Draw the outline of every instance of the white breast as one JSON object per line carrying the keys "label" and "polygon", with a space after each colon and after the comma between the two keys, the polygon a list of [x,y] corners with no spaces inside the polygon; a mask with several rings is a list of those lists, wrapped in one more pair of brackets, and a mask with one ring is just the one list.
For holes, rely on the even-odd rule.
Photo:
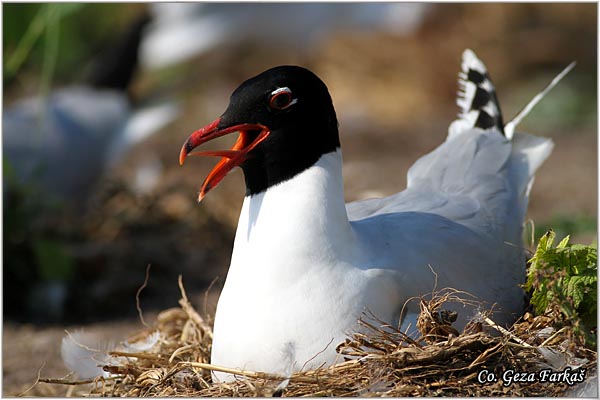
{"label": "white breast", "polygon": [[[335,347],[354,329],[365,304],[375,304],[378,312],[393,318],[398,298],[367,299],[371,285],[381,286],[385,272],[376,270],[366,271],[358,267],[368,263],[346,216],[341,178],[341,153],[335,152],[325,155],[312,167],[290,180],[270,188],[265,192],[245,199],[238,226],[231,265],[216,313],[212,357],[212,364],[253,370],[285,373],[336,361]],[[390,284],[389,296],[398,297]]]}

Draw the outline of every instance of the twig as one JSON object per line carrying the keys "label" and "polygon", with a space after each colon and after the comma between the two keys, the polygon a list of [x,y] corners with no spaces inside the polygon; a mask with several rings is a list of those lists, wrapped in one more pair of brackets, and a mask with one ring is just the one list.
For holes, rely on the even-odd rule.
{"label": "twig", "polygon": [[207,306],[208,304],[208,296],[213,287],[220,278],[218,277],[220,276],[216,276],[210,283],[205,291],[204,295],[204,299],[203,306],[204,314],[208,316],[209,315]]}
{"label": "twig", "polygon": [[149,279],[149,272],[152,264],[148,264],[146,269],[145,278],[143,283],[138,289],[136,293],[136,308],[138,312],[141,322],[144,326],[150,329],[151,327],[145,322],[140,304],[140,297],[141,293],[147,286]]}
{"label": "twig", "polygon": [[535,346],[530,345],[519,338],[504,328],[498,325],[488,317],[484,317],[484,322],[498,331],[514,340],[521,345],[529,348],[533,348]]}
{"label": "twig", "polygon": [[34,383],[28,388],[24,391],[16,395],[16,397],[24,397],[26,393],[27,393],[35,387],[41,380],[41,372],[44,367],[45,367],[46,363],[44,361],[38,370],[37,378],[36,379]]}
{"label": "twig", "polygon": [[325,352],[329,346],[333,343],[334,339],[334,337],[331,338],[331,339],[325,347],[321,350],[315,354],[304,363],[301,369],[303,371],[306,366],[306,365],[312,361],[321,354]]}
{"label": "twig", "polygon": [[189,344],[191,345],[186,345],[178,348],[173,352],[169,359],[169,364],[171,364],[175,358],[176,357],[183,353],[187,352],[187,351],[196,347],[198,346],[195,344]]}
{"label": "twig", "polygon": [[148,353],[128,352],[120,351],[112,351],[108,353],[111,356],[119,356],[129,358],[135,358],[153,360],[157,360],[161,358],[160,355],[159,355]]}
{"label": "twig", "polygon": [[232,368],[224,367],[206,363],[186,361],[181,361],[180,364],[183,365],[198,368],[214,371],[229,373],[254,378],[281,379],[286,379],[286,377],[273,374],[266,373],[253,371],[243,370]]}
{"label": "twig", "polygon": [[[98,378],[89,379],[85,380],[77,380],[73,381],[60,378],[40,378],[38,382],[52,384],[75,385],[80,385],[94,383],[96,382]],[[124,376],[112,376],[108,377],[101,378],[106,381],[111,380],[122,379]]]}
{"label": "twig", "polygon": [[560,334],[564,332],[567,328],[566,326],[558,330],[551,335],[540,345],[537,347],[542,347],[546,346],[546,345]]}
{"label": "twig", "polygon": [[477,356],[475,360],[471,362],[471,364],[466,368],[470,369],[488,359],[490,355],[497,351],[502,345],[502,341],[499,341],[496,345],[487,349]]}
{"label": "twig", "polygon": [[212,331],[209,325],[205,321],[197,312],[191,304],[188,298],[184,288],[181,275],[178,276],[178,282],[182,298],[179,301],[179,303],[190,319],[208,335],[212,338]]}
{"label": "twig", "polygon": [[228,373],[256,379],[279,380],[284,380],[289,379],[293,381],[305,383],[318,383],[319,381],[318,377],[311,377],[304,375],[293,375],[289,378],[281,375],[237,369],[233,368],[223,367],[206,363],[182,361],[180,364],[192,367],[200,368],[208,370]]}

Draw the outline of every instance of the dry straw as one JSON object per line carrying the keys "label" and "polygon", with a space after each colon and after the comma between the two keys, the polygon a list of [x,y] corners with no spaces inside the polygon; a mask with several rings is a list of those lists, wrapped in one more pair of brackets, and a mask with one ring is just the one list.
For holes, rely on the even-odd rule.
{"label": "dry straw", "polygon": [[[496,326],[488,315],[482,314],[460,334],[450,325],[456,316],[441,307],[449,302],[462,301],[461,292],[446,290],[435,293],[430,300],[420,299],[421,313],[417,325],[422,334],[419,340],[414,340],[393,327],[383,324],[371,315],[366,315],[359,321],[363,333],[356,333],[337,346],[337,351],[348,360],[328,368],[300,372],[287,377],[252,371],[244,371],[216,366],[209,363],[212,336],[211,323],[198,314],[188,299],[180,279],[181,298],[179,307],[160,312],[154,325],[130,338],[129,343],[148,339],[152,335],[158,338],[151,349],[141,352],[114,351],[111,355],[120,359],[118,365],[104,368],[113,374],[108,380],[99,378],[92,382],[40,379],[41,382],[72,386],[66,394],[81,396],[137,396],[144,397],[187,396],[200,397],[223,396],[392,396],[396,397],[417,396],[560,396],[570,388],[567,383],[530,382],[506,385],[502,378],[490,383],[480,383],[482,370],[489,371],[500,378],[505,371],[535,372],[548,367],[558,370],[566,367],[587,369],[587,376],[595,375],[596,353],[579,344],[567,325],[557,328],[552,317],[526,315],[508,331]],[[212,382],[212,370],[234,373],[238,376],[236,381],[228,383]]]}

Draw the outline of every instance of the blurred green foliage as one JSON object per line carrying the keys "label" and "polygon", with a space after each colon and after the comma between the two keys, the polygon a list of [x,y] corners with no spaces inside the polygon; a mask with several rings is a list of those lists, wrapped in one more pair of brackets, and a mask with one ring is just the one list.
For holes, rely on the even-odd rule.
{"label": "blurred green foliage", "polygon": [[73,275],[73,269],[74,263],[72,259],[64,249],[62,245],[58,242],[49,238],[40,237],[32,243],[39,275],[41,279],[46,281],[57,280],[69,280]]}
{"label": "blurred green foliage", "polygon": [[126,25],[144,4],[94,3],[4,3],[3,8],[3,82],[5,86],[19,80],[20,74],[26,74],[30,79],[34,77],[45,79],[43,70],[49,68],[48,64],[53,58],[55,63],[55,79],[59,82],[71,81],[75,78],[81,79],[89,66],[89,60],[100,52],[108,39]]}
{"label": "blurred green foliage", "polygon": [[[536,106],[523,122],[519,130],[526,132],[554,132],[559,131],[563,134],[573,134],[583,127],[596,124],[597,96],[595,90],[590,90],[590,86],[596,88],[596,77],[588,75],[583,65],[576,65],[573,71]],[[550,73],[542,74],[518,87],[519,97],[516,104],[527,104],[532,94],[541,90],[560,71],[556,70]],[[565,65],[569,60],[565,60]]]}
{"label": "blurred green foliage", "polygon": [[593,216],[582,214],[575,215],[559,214],[560,215],[555,215],[546,221],[535,225],[535,237],[540,237],[551,229],[560,237],[564,237],[568,235],[574,236],[584,234],[593,234],[597,232],[597,220],[595,216]]}
{"label": "blurred green foliage", "polygon": [[566,84],[552,96],[547,96],[536,111],[527,125],[540,132],[556,130],[562,129],[564,133],[572,134],[578,128],[596,124],[597,97],[595,93],[589,90],[589,81],[579,80],[574,83]]}
{"label": "blurred green foliage", "polygon": [[73,257],[66,251],[64,240],[56,239],[55,230],[59,228],[57,223],[64,208],[62,203],[53,198],[51,194],[43,192],[34,185],[18,182],[8,161],[4,158],[3,163],[4,196],[3,213],[3,252],[4,296],[11,299],[12,306],[4,309],[7,314],[18,314],[21,319],[35,311],[28,308],[32,288],[35,282],[47,283],[55,281],[69,282],[75,273],[75,263]]}

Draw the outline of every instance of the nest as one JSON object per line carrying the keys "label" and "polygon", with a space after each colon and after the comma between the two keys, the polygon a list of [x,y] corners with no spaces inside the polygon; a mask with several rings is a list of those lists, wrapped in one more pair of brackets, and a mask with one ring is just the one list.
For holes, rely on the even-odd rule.
{"label": "nest", "polygon": [[[286,377],[265,373],[224,368],[209,364],[212,336],[211,323],[199,315],[189,302],[180,280],[181,297],[180,307],[166,310],[159,314],[154,326],[130,337],[129,344],[154,338],[151,348],[140,352],[114,351],[109,354],[119,362],[104,367],[112,376],[91,381],[76,381],[40,379],[40,382],[75,385],[67,394],[81,396],[123,396],[158,397],[191,396],[196,397],[233,396],[391,396],[395,397],[418,396],[561,396],[571,387],[566,381],[543,382],[539,379],[529,382],[507,382],[503,375],[506,371],[529,372],[546,368],[557,372],[568,368],[585,372],[588,378],[596,374],[596,354],[579,343],[567,325],[559,328],[552,325],[553,317],[527,314],[508,331],[497,326],[483,313],[460,334],[451,325],[457,316],[441,308],[446,302],[457,299],[457,292],[449,290],[432,295],[430,300],[420,299],[421,314],[417,325],[421,332],[419,340],[412,339],[394,327],[383,324],[374,317],[366,315],[358,321],[363,329],[337,346],[337,351],[348,360],[330,367],[296,373]],[[212,370],[235,373],[238,377],[233,383],[212,382]],[[484,326],[495,328],[501,335],[493,335],[483,330]]]}

